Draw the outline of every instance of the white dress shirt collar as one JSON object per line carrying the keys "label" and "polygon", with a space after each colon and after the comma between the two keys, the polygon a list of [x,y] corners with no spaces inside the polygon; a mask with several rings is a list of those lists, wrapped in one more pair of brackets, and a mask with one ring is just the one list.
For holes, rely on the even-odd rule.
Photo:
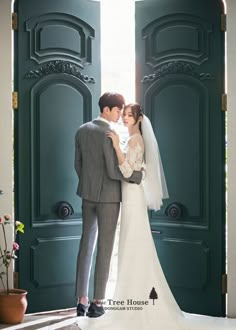
{"label": "white dress shirt collar", "polygon": [[108,124],[109,126],[110,124],[110,122],[106,119],[100,116],[99,115],[97,119],[102,121]]}

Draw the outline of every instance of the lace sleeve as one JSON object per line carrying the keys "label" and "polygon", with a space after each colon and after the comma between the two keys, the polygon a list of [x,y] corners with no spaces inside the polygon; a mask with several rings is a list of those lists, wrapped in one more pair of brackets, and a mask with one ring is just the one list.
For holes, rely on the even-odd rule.
{"label": "lace sleeve", "polygon": [[126,151],[124,163],[119,166],[121,172],[124,177],[127,178],[131,176],[134,170],[139,171],[141,170],[142,164],[143,162],[144,146],[143,142],[142,137],[139,133],[135,135],[130,137],[128,141],[127,146],[125,150]]}

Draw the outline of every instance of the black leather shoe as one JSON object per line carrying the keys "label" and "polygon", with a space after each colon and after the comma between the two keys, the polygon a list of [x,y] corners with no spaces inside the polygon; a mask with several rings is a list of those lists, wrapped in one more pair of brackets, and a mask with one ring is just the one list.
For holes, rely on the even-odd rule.
{"label": "black leather shoe", "polygon": [[99,317],[103,315],[105,312],[103,307],[101,306],[96,305],[95,303],[91,303],[88,309],[88,311],[86,315],[91,318]]}
{"label": "black leather shoe", "polygon": [[88,305],[84,305],[80,303],[77,305],[77,316],[86,316],[86,312],[88,311]]}

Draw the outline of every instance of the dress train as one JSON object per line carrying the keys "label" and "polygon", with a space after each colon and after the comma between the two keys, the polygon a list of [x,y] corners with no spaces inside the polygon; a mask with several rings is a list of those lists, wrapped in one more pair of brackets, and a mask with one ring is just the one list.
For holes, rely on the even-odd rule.
{"label": "dress train", "polygon": [[78,325],[83,330],[93,329],[96,330],[108,329],[117,330],[151,330],[155,329],[176,330],[188,330],[184,323],[184,315],[178,306],[171,292],[167,283],[158,259],[150,228],[146,204],[142,185],[136,185],[124,182],[122,184],[122,199],[121,220],[119,244],[118,257],[118,274],[117,283],[113,299],[108,298],[105,302],[104,308],[108,311],[101,317],[94,319],[78,319]]}

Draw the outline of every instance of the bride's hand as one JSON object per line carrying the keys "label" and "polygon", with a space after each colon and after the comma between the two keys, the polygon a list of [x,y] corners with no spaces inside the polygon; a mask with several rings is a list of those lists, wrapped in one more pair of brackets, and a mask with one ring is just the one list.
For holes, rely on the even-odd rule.
{"label": "bride's hand", "polygon": [[119,135],[113,130],[112,131],[108,131],[107,134],[108,137],[111,138],[113,145],[114,148],[119,147],[119,143],[120,143],[119,139]]}

